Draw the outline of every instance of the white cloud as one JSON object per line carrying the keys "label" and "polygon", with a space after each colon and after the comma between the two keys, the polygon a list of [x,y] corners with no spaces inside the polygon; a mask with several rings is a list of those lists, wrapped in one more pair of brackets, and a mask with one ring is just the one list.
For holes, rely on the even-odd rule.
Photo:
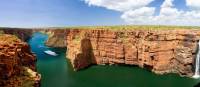
{"label": "white cloud", "polygon": [[157,15],[155,15],[155,7],[148,7],[148,5],[154,0],[86,0],[84,1],[90,5],[102,7],[104,7],[108,9],[118,11],[122,13],[121,18],[126,22],[129,24],[146,25],[144,24],[153,25],[158,25],[156,24],[163,25],[200,25],[200,0],[186,0],[186,6],[190,7],[192,9],[189,11],[183,11],[179,9],[175,8],[174,4],[173,3],[174,0],[165,0],[160,7],[160,13]]}
{"label": "white cloud", "polygon": [[[152,20],[153,15],[152,17],[153,14],[154,16],[155,8],[151,7],[143,7],[135,10],[131,10],[124,12],[122,16],[120,17],[123,19],[127,22],[130,23],[146,23],[144,24],[149,23],[149,20]],[[145,18],[145,22],[144,20]]]}
{"label": "white cloud", "polygon": [[192,8],[192,9],[196,9],[200,10],[200,0],[186,0],[186,5]]}
{"label": "white cloud", "polygon": [[91,6],[91,5],[94,6],[104,7],[111,10],[120,11],[122,12],[130,10],[137,9],[141,7],[145,6],[152,2],[154,0],[85,0],[85,2]]}
{"label": "white cloud", "polygon": [[168,24],[172,25],[169,23],[173,23],[173,21],[177,21],[175,20],[179,18],[180,15],[181,17],[182,11],[180,11],[177,9],[172,6],[174,6],[173,3],[174,0],[165,0],[161,6],[160,13],[156,18],[157,21],[160,21],[160,24],[164,24],[168,22]]}
{"label": "white cloud", "polygon": [[165,0],[161,6],[162,8],[173,7],[173,1],[175,0]]}

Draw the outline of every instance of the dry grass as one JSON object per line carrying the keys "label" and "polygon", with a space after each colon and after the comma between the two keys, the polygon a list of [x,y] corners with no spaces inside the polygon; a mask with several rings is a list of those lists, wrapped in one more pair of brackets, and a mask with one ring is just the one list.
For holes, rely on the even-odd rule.
{"label": "dry grass", "polygon": [[6,43],[10,44],[11,43],[20,41],[20,40],[17,36],[5,34],[0,34],[0,43]]}
{"label": "dry grass", "polygon": [[71,27],[66,27],[66,29],[101,29],[108,30],[106,29],[111,30],[133,30],[131,29],[137,30],[141,30],[142,29],[143,30],[147,30],[145,29],[150,30],[158,30],[162,29],[162,30],[177,29],[200,29],[200,26],[162,26],[156,25],[158,26],[152,25],[123,25],[119,26],[85,26]]}

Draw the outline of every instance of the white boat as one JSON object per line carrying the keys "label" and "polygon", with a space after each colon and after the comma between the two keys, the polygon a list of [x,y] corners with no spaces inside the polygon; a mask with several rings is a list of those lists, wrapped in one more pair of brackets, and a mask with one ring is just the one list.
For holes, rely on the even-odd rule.
{"label": "white boat", "polygon": [[48,51],[44,51],[45,53],[53,56],[56,56],[59,55],[54,52],[50,50],[46,50]]}

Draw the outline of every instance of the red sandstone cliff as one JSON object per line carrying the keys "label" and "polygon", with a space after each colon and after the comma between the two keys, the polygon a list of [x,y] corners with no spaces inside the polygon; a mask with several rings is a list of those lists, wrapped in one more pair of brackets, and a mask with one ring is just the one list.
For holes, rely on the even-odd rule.
{"label": "red sandstone cliff", "polygon": [[117,30],[119,31],[111,30],[100,30],[96,29],[90,30],[79,30],[73,29],[75,30],[68,30],[66,35],[67,39],[67,46],[68,50],[67,53],[67,57],[71,62],[75,70],[78,70],[86,67],[92,64],[98,64],[102,65],[109,64],[116,64],[137,65],[143,68],[147,68],[152,71],[159,74],[170,73],[177,73],[181,75],[189,76],[193,76],[193,62],[195,58],[197,47],[197,42],[200,38],[200,30],[188,30],[184,29],[176,30],[147,30],[149,29],[143,30]]}
{"label": "red sandstone cliff", "polygon": [[[56,29],[52,29],[42,30],[44,29],[36,30],[31,30],[30,29],[31,33],[36,32],[44,32],[50,36],[46,43],[48,46],[55,47],[67,47],[68,49],[67,54],[75,70],[78,70],[86,67],[92,64],[99,64],[103,65],[108,64],[116,64],[137,65],[143,68],[147,68],[152,71],[159,74],[170,73],[177,73],[183,75],[189,76],[193,75],[193,62],[195,58],[197,47],[197,42],[200,37],[200,30],[189,30],[185,29],[173,30],[159,30],[153,29],[155,30],[144,29],[136,30],[132,29],[128,30],[119,30],[93,29],[67,29],[63,30],[54,28]],[[12,30],[8,32],[13,32]]]}
{"label": "red sandstone cliff", "polygon": [[44,33],[48,34],[49,37],[45,44],[50,47],[54,47],[65,48],[66,46],[66,34],[68,30],[64,29],[49,29],[47,30],[43,30]]}
{"label": "red sandstone cliff", "polygon": [[0,34],[0,71],[0,87],[39,87],[39,83],[40,77],[35,71],[35,67],[36,58],[30,50],[29,45],[24,42],[23,42],[20,40],[15,36],[3,34]]}
{"label": "red sandstone cliff", "polygon": [[11,34],[16,36],[21,39],[21,40],[26,41],[32,36],[33,30],[34,29],[17,28],[0,28],[0,31],[4,31],[2,32],[6,34]]}

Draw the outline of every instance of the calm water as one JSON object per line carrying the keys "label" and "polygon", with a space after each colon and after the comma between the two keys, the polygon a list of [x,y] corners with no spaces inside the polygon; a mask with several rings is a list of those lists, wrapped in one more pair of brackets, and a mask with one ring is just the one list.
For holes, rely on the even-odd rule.
{"label": "calm water", "polygon": [[[168,75],[157,75],[146,70],[135,67],[121,66],[94,66],[87,68],[89,69],[82,70],[78,72],[74,72],[71,65],[70,64],[65,58],[65,49],[61,49],[49,48],[44,45],[45,40],[47,40],[48,36],[41,33],[35,33],[32,38],[29,42],[30,46],[31,46],[32,50],[37,56],[38,61],[37,62],[37,66],[38,72],[42,74],[42,79],[41,86],[44,87],[192,87],[200,81],[199,79],[186,78],[180,77],[177,75],[172,74]],[[55,52],[60,55],[55,57],[45,54],[44,51],[49,49]]]}

